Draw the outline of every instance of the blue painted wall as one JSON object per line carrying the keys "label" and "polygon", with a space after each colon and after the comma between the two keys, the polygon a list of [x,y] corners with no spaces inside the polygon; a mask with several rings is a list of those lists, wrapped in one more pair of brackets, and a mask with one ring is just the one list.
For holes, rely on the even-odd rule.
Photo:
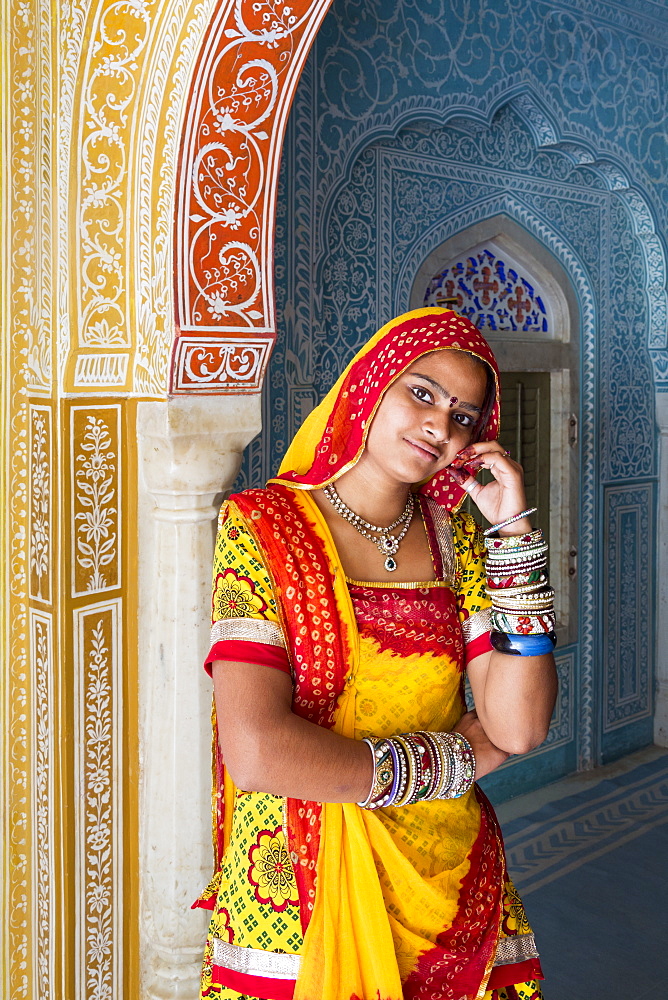
{"label": "blue painted wall", "polygon": [[263,434],[247,450],[239,485],[260,485],[274,472],[292,434],[360,344],[387,319],[407,308],[412,281],[422,261],[441,242],[477,221],[504,212],[546,246],[568,272],[579,304],[581,335],[581,416],[580,635],[578,644],[560,651],[561,694],[548,743],[528,759],[506,766],[490,783],[497,798],[603,760],[651,742],[654,575],[653,529],[657,483],[657,434],[654,417],[654,391],[667,391],[665,240],[668,227],[668,147],[664,124],[668,114],[668,11],[664,3],[532,2],[409,0],[335,1],[318,36],[297,92],[287,132],[277,214],[276,266],[279,336],[265,385]]}

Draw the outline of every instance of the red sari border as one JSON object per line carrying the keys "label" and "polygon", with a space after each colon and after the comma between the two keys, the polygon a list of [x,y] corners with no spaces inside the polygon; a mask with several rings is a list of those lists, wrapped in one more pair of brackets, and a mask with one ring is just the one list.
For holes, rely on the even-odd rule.
{"label": "red sari border", "polygon": [[494,967],[487,984],[487,991],[544,979],[539,958],[532,958],[519,963]]}
{"label": "red sari border", "polygon": [[295,988],[295,980],[267,978],[239,972],[216,965],[212,969],[212,983],[224,986],[236,990],[240,993],[258,1000],[292,1000]]}

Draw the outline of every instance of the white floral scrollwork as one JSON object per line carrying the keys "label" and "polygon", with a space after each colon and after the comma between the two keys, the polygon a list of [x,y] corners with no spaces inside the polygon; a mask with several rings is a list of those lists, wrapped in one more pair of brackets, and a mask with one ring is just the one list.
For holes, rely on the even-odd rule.
{"label": "white floral scrollwork", "polygon": [[31,586],[32,596],[42,599],[48,599],[48,576],[50,553],[50,493],[51,475],[49,461],[49,441],[48,412],[32,407],[31,412],[32,423],[31,462],[31,483],[30,554]]}
{"label": "white floral scrollwork", "polygon": [[110,1000],[119,995],[118,977],[121,966],[121,943],[116,933],[114,913],[121,903],[118,832],[120,828],[120,797],[122,793],[115,770],[119,726],[117,689],[118,639],[118,604],[110,603],[85,609],[77,614],[77,628],[79,635],[79,675],[82,684],[78,694],[78,775],[81,792],[79,829],[80,833],[79,863],[82,892],[78,900],[82,994],[82,1000]]}
{"label": "white floral scrollwork", "polygon": [[30,416],[26,390],[48,390],[51,374],[50,340],[44,336],[43,295],[49,279],[42,265],[50,250],[47,218],[44,214],[44,193],[43,172],[48,116],[41,115],[53,76],[42,43],[49,26],[38,3],[23,0],[3,6],[4,166],[7,179],[3,207],[4,264],[3,279],[5,310],[3,377],[4,412],[3,463],[6,470],[6,490],[3,498],[6,518],[5,585],[3,589],[5,674],[3,749],[6,776],[3,800],[6,822],[3,852],[4,938],[6,942],[2,981],[6,997],[25,995],[34,931],[30,905],[34,809],[31,805],[32,772],[29,752],[31,688],[27,644],[30,542]]}
{"label": "white floral scrollwork", "polygon": [[[273,334],[270,243],[281,136],[285,123],[284,107],[288,104],[309,46],[305,39],[312,33],[332,0],[294,0],[289,6],[262,0],[251,4],[236,0],[229,13],[212,23],[194,79],[183,136],[184,157],[180,165],[177,228],[177,322],[180,333],[237,334],[239,348],[252,345],[254,339],[240,339],[243,331]],[[200,352],[176,350],[173,390],[231,388],[257,368],[249,355],[226,349],[209,358]]]}
{"label": "white floral scrollwork", "polygon": [[239,350],[232,345],[223,345],[209,350],[202,347],[193,349],[188,355],[186,363],[186,370],[192,379],[201,382],[209,382],[222,379],[236,381],[242,381],[249,380],[256,376],[260,352],[252,347],[244,347]]}
{"label": "white floral scrollwork", "polygon": [[77,575],[84,585],[78,584],[78,592],[90,592],[105,589],[116,584],[118,574],[117,567],[113,567],[110,575],[107,569],[113,565],[117,557],[117,458],[109,427],[103,419],[94,415],[88,415],[83,435],[75,461],[76,510],[74,515],[76,542]]}
{"label": "white floral scrollwork", "polygon": [[99,13],[90,51],[101,53],[88,80],[85,92],[80,137],[82,179],[79,200],[79,230],[81,234],[81,313],[79,321],[82,344],[94,346],[129,346],[124,301],[126,292],[125,193],[127,174],[126,130],[137,87],[136,77],[141,63],[139,58],[147,42],[151,17],[147,0],[120,0],[109,4]]}
{"label": "white floral scrollwork", "polygon": [[[57,138],[54,162],[57,167],[57,232],[56,251],[58,268],[57,319],[57,367],[59,378],[63,377],[69,351],[72,330],[70,312],[70,256],[71,252],[70,231],[70,159],[72,147],[72,137],[78,118],[74,113],[75,95],[81,48],[85,35],[85,23],[89,0],[61,0],[58,12],[60,32],[58,55],[58,118],[53,134]],[[53,11],[50,7],[48,16],[53,17]]]}
{"label": "white floral scrollwork", "polygon": [[47,615],[31,612],[31,641],[32,679],[34,687],[34,748],[33,752],[35,817],[35,882],[37,923],[40,945],[37,951],[37,972],[38,996],[46,998],[51,996],[52,934],[53,901],[52,896],[53,863],[52,824],[52,730],[51,719],[52,707],[51,658],[51,617]]}
{"label": "white floral scrollwork", "polygon": [[[216,7],[216,0],[204,0],[194,5],[187,0],[172,0],[169,17],[162,22],[160,29],[162,59],[154,63],[151,87],[145,103],[136,181],[138,250],[136,265],[137,309],[134,324],[137,336],[137,346],[134,361],[133,385],[137,393],[162,394],[168,381],[169,355],[173,332],[171,301],[175,174],[177,170],[182,108],[190,85],[192,68],[196,62],[199,45]],[[156,177],[160,181],[156,191]]]}

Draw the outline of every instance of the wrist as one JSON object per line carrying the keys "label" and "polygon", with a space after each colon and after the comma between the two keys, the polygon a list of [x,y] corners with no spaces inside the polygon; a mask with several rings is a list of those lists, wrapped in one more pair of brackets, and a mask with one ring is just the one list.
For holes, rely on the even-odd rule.
{"label": "wrist", "polygon": [[485,537],[494,536],[503,537],[524,534],[517,526],[525,523],[530,524],[529,520],[529,516],[537,511],[536,506],[528,509],[524,509],[513,515],[497,523],[493,524],[486,530],[483,533]]}
{"label": "wrist", "polygon": [[491,644],[497,652],[507,655],[536,656],[551,652],[556,643],[554,603],[554,591],[549,587],[547,573],[547,545],[540,530],[518,533],[518,526],[528,519],[529,511],[522,511],[523,517],[512,518],[497,526],[498,534],[485,533],[487,586],[487,593],[491,601]]}
{"label": "wrist", "polygon": [[498,530],[496,533],[499,537],[509,537],[517,535],[522,535],[530,533],[533,529],[529,517],[524,518]]}

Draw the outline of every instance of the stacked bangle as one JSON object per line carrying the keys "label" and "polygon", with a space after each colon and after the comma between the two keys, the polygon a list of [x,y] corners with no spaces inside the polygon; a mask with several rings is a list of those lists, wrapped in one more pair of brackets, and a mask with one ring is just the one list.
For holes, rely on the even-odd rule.
{"label": "stacked bangle", "polygon": [[365,802],[358,804],[366,808],[378,808],[382,805],[398,791],[397,786],[398,770],[395,765],[396,752],[388,740],[373,738],[364,739],[371,749],[374,766],[374,774],[372,786]]}
{"label": "stacked bangle", "polygon": [[513,655],[526,655],[535,656],[552,652],[556,641],[556,636],[554,632],[544,633],[540,635],[534,634],[522,635],[516,634],[512,635],[494,630],[491,634],[491,642],[495,649],[503,653]]}
{"label": "stacked bangle", "polygon": [[491,532],[533,512],[526,511],[485,532],[487,584],[487,593],[492,602],[491,620],[492,626],[491,643],[498,651],[513,655],[538,655],[552,651],[556,643],[554,603],[554,590],[548,586],[547,567],[547,544],[540,529],[518,536],[490,537]]}
{"label": "stacked bangle", "polygon": [[418,802],[462,797],[472,785],[475,774],[475,757],[468,741],[460,733],[438,733],[421,731],[387,738],[368,737],[363,740],[371,749],[374,766],[373,782],[368,797],[358,804],[363,808],[374,810],[382,807],[411,805]]}

